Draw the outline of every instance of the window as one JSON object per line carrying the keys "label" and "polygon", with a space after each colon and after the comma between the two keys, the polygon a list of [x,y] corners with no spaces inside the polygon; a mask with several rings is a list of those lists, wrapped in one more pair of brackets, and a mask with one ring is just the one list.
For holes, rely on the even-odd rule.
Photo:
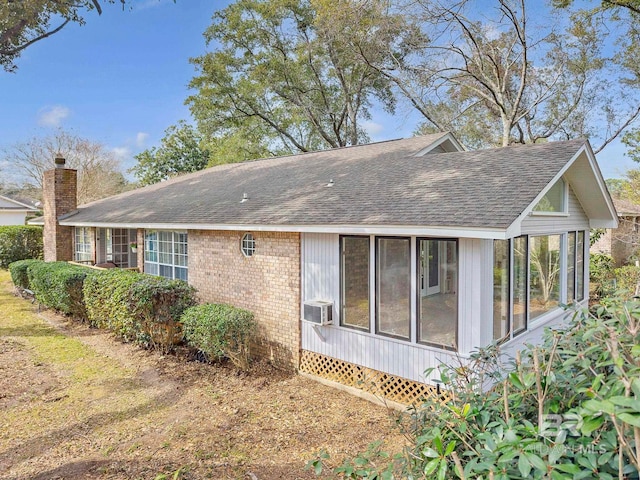
{"label": "window", "polygon": [[117,266],[121,268],[125,268],[129,266],[129,235],[127,229],[105,229],[105,247],[106,261],[114,263]]}
{"label": "window", "polygon": [[582,231],[577,232],[576,251],[576,301],[582,301],[585,297],[584,285],[585,267],[585,232]]}
{"label": "window", "polygon": [[448,348],[455,348],[457,343],[457,309],[458,298],[457,291],[458,287],[457,274],[458,270],[457,249],[457,242],[453,240],[418,239],[418,246],[418,341]]}
{"label": "window", "polygon": [[75,227],[74,257],[76,262],[91,263],[93,262],[91,239],[91,230],[87,227]]}
{"label": "window", "polygon": [[510,282],[510,245],[509,240],[494,240],[493,271],[493,339],[498,340],[503,338],[509,334],[510,322],[510,314],[509,310],[510,300],[510,292],[509,288]]}
{"label": "window", "polygon": [[560,294],[560,235],[551,235],[547,236],[530,236],[530,290],[529,294],[530,308],[530,319],[535,318],[559,306]]}
{"label": "window", "polygon": [[256,246],[254,236],[250,233],[245,233],[241,240],[241,251],[245,257],[249,257],[254,255]]}
{"label": "window", "polygon": [[567,236],[567,294],[566,303],[570,304],[574,302],[576,295],[576,244],[576,232],[569,232]]}
{"label": "window", "polygon": [[410,238],[377,238],[376,259],[376,296],[377,304],[376,333],[402,338],[409,340],[411,316],[411,265]]}
{"label": "window", "polygon": [[527,297],[528,287],[527,289],[528,269],[528,245],[526,236],[513,238],[513,305],[512,309],[513,315],[513,331],[514,335],[519,333],[527,328],[527,312],[528,306]]}
{"label": "window", "polygon": [[342,301],[341,312],[341,325],[369,331],[370,315],[369,283],[370,261],[370,237],[346,237],[341,237],[341,297]]}
{"label": "window", "polygon": [[536,213],[566,213],[566,184],[561,178],[544,196],[534,208],[533,211]]}
{"label": "window", "polygon": [[147,231],[145,234],[145,242],[144,255],[145,259],[144,268],[145,273],[161,276],[168,278],[175,279],[187,280],[188,265],[187,236],[187,232],[161,231]]}

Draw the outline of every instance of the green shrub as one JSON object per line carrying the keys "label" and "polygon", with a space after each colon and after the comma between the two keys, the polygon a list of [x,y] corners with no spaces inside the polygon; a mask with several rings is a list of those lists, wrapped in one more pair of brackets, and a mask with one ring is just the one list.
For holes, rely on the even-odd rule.
{"label": "green shrub", "polygon": [[139,274],[133,271],[117,269],[102,270],[95,270],[90,273],[85,280],[83,288],[83,296],[87,312],[87,318],[90,324],[95,327],[109,329],[117,335],[127,341],[135,341],[137,337],[137,328],[129,305],[129,301],[131,285],[139,279]]}
{"label": "green shrub", "polygon": [[629,294],[634,295],[637,287],[640,282],[640,267],[633,266],[629,265],[614,269],[613,274],[615,278],[617,289],[628,293]]}
{"label": "green shrub", "polygon": [[592,253],[590,256],[590,278],[591,290],[590,295],[592,300],[597,301],[605,297],[613,295],[615,288],[614,263],[612,257],[608,255],[599,253]]}
{"label": "green shrub", "polygon": [[9,264],[9,269],[12,280],[15,286],[21,289],[30,289],[27,269],[30,266],[37,263],[44,263],[40,260],[30,259],[20,260]]}
{"label": "green shrub", "polygon": [[134,341],[146,347],[168,350],[181,341],[182,333],[179,320],[184,310],[196,304],[195,289],[185,282],[178,280],[171,280],[131,271],[113,269],[93,272],[86,279],[83,291],[89,320],[91,324],[101,328],[107,328],[126,341]]}
{"label": "green shrub", "polygon": [[37,300],[42,304],[80,320],[86,320],[86,311],[82,293],[83,282],[90,269],[64,262],[35,262],[28,266],[27,271],[29,285],[34,292]]}
{"label": "green shrub", "polygon": [[43,231],[42,227],[36,226],[26,226],[18,225],[16,226],[0,226],[0,268],[7,268],[10,263],[21,260],[28,259],[43,259]]}
{"label": "green shrub", "polygon": [[227,356],[238,368],[247,369],[249,360],[249,343],[256,330],[256,323],[251,312],[228,305],[220,304],[205,304],[192,307],[185,311],[181,319],[183,326],[185,339],[188,344],[202,352],[210,359],[217,359]]}
{"label": "green shrub", "polygon": [[139,280],[132,285],[130,296],[130,307],[135,317],[139,330],[138,341],[148,347],[163,349],[169,349],[181,342],[183,338],[182,327],[180,319],[184,311],[190,307],[196,305],[196,289],[181,280],[171,280],[161,277],[152,276],[145,274],[139,274]]}
{"label": "green shrub", "polygon": [[[493,346],[456,365],[440,367],[440,378],[451,397],[447,400],[428,398],[424,405],[412,411],[403,425],[410,442],[405,452],[392,458],[376,447],[335,469],[333,473],[345,478],[406,478],[585,479],[639,478],[640,460],[638,455],[640,432],[640,349],[639,345],[640,302],[615,299],[594,308],[592,313],[582,311],[576,314],[571,325],[563,331],[548,330],[540,347],[526,349],[506,371],[501,367],[499,347]],[[328,454],[323,453],[308,465],[321,473]],[[487,390],[487,381],[494,385]]]}

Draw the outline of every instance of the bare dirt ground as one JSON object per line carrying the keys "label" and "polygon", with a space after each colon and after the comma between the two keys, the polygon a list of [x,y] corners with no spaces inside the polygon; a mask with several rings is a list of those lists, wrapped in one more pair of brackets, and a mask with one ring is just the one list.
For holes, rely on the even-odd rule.
{"label": "bare dirt ground", "polygon": [[365,450],[370,441],[385,440],[388,450],[399,451],[404,442],[394,426],[397,413],[302,377],[281,372],[265,364],[255,364],[249,373],[240,373],[228,365],[209,365],[189,360],[183,355],[165,356],[120,343],[107,333],[74,323],[51,312],[36,312],[36,306],[15,296],[6,272],[0,270],[0,478],[5,479],[213,479],[298,479],[317,478],[303,467],[322,448],[332,454],[332,462],[339,463],[344,457]]}

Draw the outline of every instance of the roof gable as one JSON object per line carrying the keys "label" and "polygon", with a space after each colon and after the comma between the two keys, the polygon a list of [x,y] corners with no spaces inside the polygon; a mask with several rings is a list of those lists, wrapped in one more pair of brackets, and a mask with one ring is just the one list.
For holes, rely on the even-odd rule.
{"label": "roof gable", "polygon": [[587,140],[580,140],[581,144],[565,164],[539,193],[534,200],[513,223],[509,230],[509,236],[517,236],[523,219],[527,216],[534,214],[534,208],[556,183],[563,179],[569,183],[589,220],[590,228],[617,228],[618,222],[614,205],[590,145]]}
{"label": "roof gable", "polygon": [[14,199],[7,196],[0,195],[0,209],[4,210],[27,211],[36,211],[35,205],[30,205],[25,202]]}

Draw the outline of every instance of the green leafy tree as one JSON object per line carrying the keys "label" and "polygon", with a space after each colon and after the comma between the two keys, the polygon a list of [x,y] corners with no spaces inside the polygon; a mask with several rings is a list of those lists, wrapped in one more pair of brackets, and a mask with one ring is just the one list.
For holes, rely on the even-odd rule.
{"label": "green leafy tree", "polygon": [[165,136],[161,141],[161,145],[144,151],[134,157],[138,163],[130,170],[136,177],[141,185],[147,185],[159,182],[179,174],[192,172],[204,169],[209,163],[211,157],[209,148],[205,143],[202,135],[191,125],[181,120],[177,125],[169,127],[165,132]]}
{"label": "green leafy tree", "polygon": [[189,85],[197,91],[187,101],[201,131],[222,144],[248,138],[251,149],[247,154],[304,152],[319,149],[357,144],[368,139],[361,122],[369,118],[371,104],[375,98],[388,110],[393,111],[394,100],[388,80],[368,64],[358,60],[360,51],[377,50],[379,56],[390,49],[375,49],[381,38],[393,38],[392,34],[378,35],[382,31],[393,30],[400,33],[405,23],[402,18],[389,13],[387,2],[382,0],[368,2],[315,0],[239,0],[215,14],[213,23],[205,32],[206,42],[216,46],[215,50],[192,60],[199,73]]}
{"label": "green leafy tree", "polygon": [[[555,138],[590,137],[597,152],[629,126],[639,113],[637,91],[620,78],[620,71],[635,76],[632,58],[625,59],[618,55],[609,58],[604,46],[611,34],[604,19],[586,12],[544,11],[542,6],[536,5],[536,15],[531,14],[529,4],[524,0],[493,0],[479,12],[477,3],[466,0],[453,3],[419,0],[408,4],[408,13],[420,21],[423,35],[420,47],[411,55],[391,63],[376,65],[423,116],[425,120],[419,131],[452,130],[469,147],[503,146],[514,143],[533,143]],[[544,23],[539,20],[545,13],[558,19]]]}
{"label": "green leafy tree", "polygon": [[[0,66],[10,72],[17,68],[15,61],[27,47],[60,31],[69,23],[85,24],[84,14],[94,10],[101,15],[102,9],[100,0],[1,0],[0,5]],[[105,0],[101,3],[122,3],[123,8],[126,0]]]}

